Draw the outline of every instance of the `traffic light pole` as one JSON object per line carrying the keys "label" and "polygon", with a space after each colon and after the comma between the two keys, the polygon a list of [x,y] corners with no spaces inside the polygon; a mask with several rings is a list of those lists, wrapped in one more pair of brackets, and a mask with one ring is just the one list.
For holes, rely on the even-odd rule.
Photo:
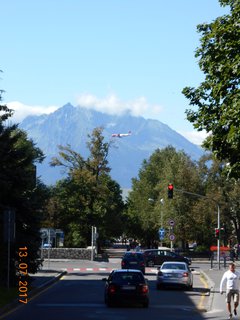
{"label": "traffic light pole", "polygon": [[217,222],[219,230],[219,236],[217,240],[217,251],[218,267],[220,271],[220,239],[221,235],[220,220],[220,208],[218,203],[217,202],[218,214],[218,220]]}
{"label": "traffic light pole", "polygon": [[211,200],[212,201],[217,205],[217,227],[219,230],[219,236],[217,240],[217,254],[218,268],[220,271],[220,238],[221,234],[220,229],[221,231],[220,224],[220,207],[218,203],[213,199],[203,195],[190,192],[179,189],[174,188],[175,191],[178,191],[187,194],[195,196],[200,197]]}

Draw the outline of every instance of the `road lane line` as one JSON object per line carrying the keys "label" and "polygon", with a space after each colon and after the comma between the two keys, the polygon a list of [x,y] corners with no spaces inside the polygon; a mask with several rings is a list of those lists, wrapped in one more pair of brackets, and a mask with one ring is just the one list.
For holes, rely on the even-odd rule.
{"label": "road lane line", "polygon": [[[203,307],[203,304],[206,297],[206,294],[205,293],[201,293],[200,301],[199,302],[198,306],[197,306],[199,310],[203,310],[207,311],[206,308]],[[200,280],[203,284],[205,289],[209,288],[208,287],[208,284],[206,280],[205,281],[204,277],[200,276]]]}

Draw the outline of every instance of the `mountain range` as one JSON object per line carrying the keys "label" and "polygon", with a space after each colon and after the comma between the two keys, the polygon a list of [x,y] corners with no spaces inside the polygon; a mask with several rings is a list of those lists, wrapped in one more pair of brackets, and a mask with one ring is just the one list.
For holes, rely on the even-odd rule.
{"label": "mountain range", "polygon": [[[50,167],[49,163],[53,157],[58,156],[58,145],[66,146],[68,143],[71,148],[86,158],[89,154],[86,144],[88,140],[88,134],[91,134],[94,128],[99,127],[104,127],[103,134],[107,142],[114,138],[113,147],[110,148],[109,157],[109,164],[111,168],[111,177],[118,182],[123,189],[127,189],[131,188],[131,179],[137,177],[140,168],[144,159],[148,159],[157,148],[161,149],[171,145],[177,150],[182,150],[194,160],[197,160],[203,154],[203,150],[172,129],[167,125],[157,120],[147,119],[140,117],[132,116],[130,112],[120,116],[112,115],[84,108],[80,106],[74,106],[69,103],[48,115],[32,116],[26,117],[19,125],[20,128],[27,132],[28,136],[44,153],[46,157],[43,163],[37,166],[37,175],[40,176],[41,180],[48,185],[55,184],[56,181],[64,177],[66,173],[62,172],[62,168],[56,167]],[[131,135],[126,137],[112,137],[112,133],[126,133],[131,131]]]}

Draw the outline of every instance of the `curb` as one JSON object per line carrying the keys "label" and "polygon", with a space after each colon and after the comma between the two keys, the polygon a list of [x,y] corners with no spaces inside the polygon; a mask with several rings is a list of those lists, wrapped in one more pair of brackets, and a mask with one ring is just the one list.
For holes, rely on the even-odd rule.
{"label": "curb", "polygon": [[[30,290],[28,294],[28,298],[32,298],[31,299],[46,288],[52,284],[56,282],[63,276],[68,273],[66,272],[68,271],[65,271],[61,272],[48,281],[44,282],[43,284],[38,287],[34,288],[31,290]],[[0,313],[0,319],[8,313],[9,311],[13,311],[19,307],[23,305],[21,304],[20,306],[19,301],[19,300],[18,298],[1,308]]]}
{"label": "curb", "polygon": [[29,293],[28,297],[30,298],[34,297],[37,293],[42,291],[43,290],[47,287],[56,282],[63,276],[68,273],[66,272],[68,271],[61,271],[63,272],[59,272],[59,274],[58,274],[48,281],[44,282],[43,284],[38,287],[32,289]]}
{"label": "curb", "polygon": [[201,269],[201,274],[203,275],[207,282],[209,290],[209,300],[206,310],[205,310],[206,312],[211,310],[212,308],[213,303],[214,295],[215,284],[206,273],[202,270]]}

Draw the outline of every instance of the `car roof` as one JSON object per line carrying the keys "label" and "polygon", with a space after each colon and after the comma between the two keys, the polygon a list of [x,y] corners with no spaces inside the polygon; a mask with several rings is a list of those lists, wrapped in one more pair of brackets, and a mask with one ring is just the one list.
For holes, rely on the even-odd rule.
{"label": "car roof", "polygon": [[176,265],[177,264],[182,265],[186,265],[187,267],[187,263],[183,261],[179,262],[181,261],[165,261],[162,263],[162,265],[167,264],[172,264]]}
{"label": "car roof", "polygon": [[157,247],[159,248],[151,249],[145,249],[144,252],[149,251],[153,251],[164,250],[171,251],[171,248],[167,247]]}
{"label": "car roof", "polygon": [[140,251],[127,251],[123,254],[126,255],[132,255],[130,254],[135,255],[133,254],[137,255],[135,254],[140,255],[141,255],[144,253]]}

